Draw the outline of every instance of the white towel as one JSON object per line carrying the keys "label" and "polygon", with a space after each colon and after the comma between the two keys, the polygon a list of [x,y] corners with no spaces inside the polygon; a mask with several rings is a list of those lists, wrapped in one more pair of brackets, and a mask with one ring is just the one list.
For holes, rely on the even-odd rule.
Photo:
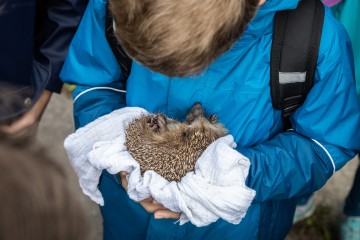
{"label": "white towel", "polygon": [[250,163],[246,157],[233,149],[236,145],[231,135],[219,139],[211,144],[204,152],[198,160],[193,171],[184,176],[180,182],[170,182],[153,171],[147,171],[141,177],[139,164],[128,153],[124,145],[126,127],[131,120],[147,112],[143,109],[129,107],[118,110],[98,119],[73,133],[64,141],[68,156],[78,175],[81,186],[85,194],[100,205],[105,203],[97,187],[102,170],[106,169],[110,174],[116,174],[122,171],[128,172],[128,196],[135,201],[140,201],[151,196],[157,201],[172,211],[181,212],[180,225],[190,221],[198,227],[207,225],[221,218],[233,224],[238,224],[245,215],[255,195],[255,191],[245,186],[245,180],[248,174]]}
{"label": "white towel", "polygon": [[141,108],[131,107],[133,108],[124,108],[103,116],[81,128],[80,128],[74,133],[70,135],[65,139],[64,145],[66,152],[67,150],[68,157],[78,176],[80,186],[85,194],[89,196],[93,201],[101,205],[105,205],[101,194],[97,187],[101,173],[99,169],[91,165],[88,159],[87,154],[93,149],[94,145],[99,145],[101,141],[109,141],[114,139],[122,134],[125,135],[124,130],[130,121],[142,114],[147,114],[147,111]]}

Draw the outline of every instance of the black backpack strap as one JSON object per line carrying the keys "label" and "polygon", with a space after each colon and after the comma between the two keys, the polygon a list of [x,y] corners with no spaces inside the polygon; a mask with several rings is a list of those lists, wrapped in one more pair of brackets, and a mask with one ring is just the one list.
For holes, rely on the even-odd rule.
{"label": "black backpack strap", "polygon": [[289,116],[304,102],[307,95],[313,85],[323,24],[324,16],[324,6],[320,0],[303,0],[299,2],[297,9],[292,10],[280,11],[276,13],[274,25],[272,49],[271,54],[271,67],[270,71],[271,77],[271,89],[272,103],[274,108],[283,111],[283,117],[284,129],[288,129],[290,126]]}
{"label": "black backpack strap", "polygon": [[107,1],[106,6],[106,11],[105,32],[106,38],[113,53],[116,58],[119,65],[121,69],[123,76],[120,80],[123,84],[124,88],[125,91],[126,89],[126,83],[129,76],[131,70],[132,60],[126,53],[117,40],[114,33],[113,19],[112,16],[109,6],[109,1]]}

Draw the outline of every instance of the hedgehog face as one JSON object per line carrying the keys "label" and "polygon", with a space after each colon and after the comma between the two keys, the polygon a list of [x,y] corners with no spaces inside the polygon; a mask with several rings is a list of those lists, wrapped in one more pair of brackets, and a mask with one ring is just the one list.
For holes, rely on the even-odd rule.
{"label": "hedgehog face", "polygon": [[216,139],[226,134],[226,130],[221,124],[217,122],[217,116],[216,114],[206,117],[204,109],[200,103],[195,103],[187,115],[184,123],[181,123],[173,119],[168,118],[164,115],[160,113],[154,114],[147,116],[146,121],[148,127],[155,133],[161,134],[175,129],[180,127],[181,131],[181,135],[184,138],[192,132],[197,132],[202,134],[206,134],[215,135]]}
{"label": "hedgehog face", "polygon": [[188,138],[189,140],[193,140],[196,138],[198,138],[209,141],[214,141],[219,138],[226,135],[227,131],[222,124],[217,122],[217,115],[214,114],[208,118],[204,116],[200,116],[196,118],[191,122],[185,122],[186,126],[183,130],[182,137],[184,138]]}

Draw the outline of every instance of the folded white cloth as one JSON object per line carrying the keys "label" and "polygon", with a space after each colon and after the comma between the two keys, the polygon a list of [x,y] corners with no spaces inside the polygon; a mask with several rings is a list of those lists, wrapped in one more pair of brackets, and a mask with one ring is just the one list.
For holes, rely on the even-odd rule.
{"label": "folded white cloth", "polygon": [[194,171],[189,173],[179,182],[170,182],[153,171],[147,171],[141,177],[139,164],[131,157],[124,147],[126,126],[130,121],[146,111],[142,109],[129,107],[118,110],[98,119],[73,133],[65,141],[65,147],[69,158],[79,177],[80,185],[86,195],[102,206],[104,201],[97,187],[102,170],[106,169],[110,174],[116,174],[122,171],[128,172],[127,178],[128,182],[128,193],[130,198],[136,201],[140,201],[151,196],[157,201],[172,211],[181,212],[180,225],[190,221],[197,226],[205,226],[221,218],[233,224],[238,224],[245,215],[255,195],[255,191],[245,186],[245,180],[248,174],[250,163],[248,159],[234,149],[236,145],[231,135],[218,139],[207,148],[198,160]]}
{"label": "folded white cloth", "polygon": [[105,205],[101,194],[98,188],[99,179],[102,171],[91,165],[88,159],[87,154],[93,149],[94,145],[100,145],[102,141],[110,141],[121,135],[125,136],[124,130],[130,121],[142,114],[147,114],[148,112],[141,108],[132,107],[130,108],[123,108],[119,110],[116,110],[111,113],[101,117],[81,128],[80,128],[74,133],[70,135],[65,139],[64,146],[70,161],[74,169],[78,176],[80,186],[85,194],[89,196],[93,201],[101,205]]}

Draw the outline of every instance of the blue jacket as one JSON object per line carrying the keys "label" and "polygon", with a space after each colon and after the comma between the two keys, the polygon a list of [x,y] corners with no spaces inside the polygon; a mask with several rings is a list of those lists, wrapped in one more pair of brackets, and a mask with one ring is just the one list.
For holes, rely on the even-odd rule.
{"label": "blue jacket", "polygon": [[355,152],[360,150],[360,107],[357,100],[350,43],[346,31],[333,17],[330,10],[326,8],[324,25],[315,78],[315,83],[305,102],[291,117],[293,131],[282,132],[281,113],[272,107],[270,92],[270,52],[272,40],[273,19],[276,11],[295,8],[300,0],[269,0],[262,6],[242,37],[237,41],[235,45],[212,64],[200,76],[181,78],[170,78],[154,72],[134,62],[128,83],[126,96],[119,90],[121,71],[108,45],[104,34],[105,16],[105,0],[91,0],[78,31],[73,41],[61,75],[65,82],[78,85],[74,94],[74,113],[76,126],[80,127],[113,110],[126,106],[140,106],[152,112],[160,111],[172,117],[183,119],[187,111],[195,101],[201,102],[208,113],[217,113],[220,121],[229,129],[238,145],[237,150],[248,157],[251,162],[247,185],[257,191],[255,199],[242,222],[238,225],[232,225],[220,220],[205,228],[195,228],[191,223],[181,227],[177,227],[165,220],[155,220],[150,217],[148,221],[135,226],[127,225],[129,231],[146,232],[147,239],[255,239],[259,237],[263,239],[283,239],[291,228],[295,204],[295,198],[315,191],[322,187],[331,176],[355,156]]}
{"label": "blue jacket", "polygon": [[[62,85],[59,74],[66,56],[70,43],[86,7],[87,0],[4,0],[0,2],[0,27],[1,31],[0,40],[0,85],[13,86],[14,90],[8,88],[6,93],[0,94],[0,101],[8,102],[12,96],[15,100],[20,96],[22,103],[26,99],[35,103],[45,88],[46,89],[53,92],[60,92]],[[0,120],[6,119],[18,116],[29,108],[25,105],[5,112],[0,111]]]}

